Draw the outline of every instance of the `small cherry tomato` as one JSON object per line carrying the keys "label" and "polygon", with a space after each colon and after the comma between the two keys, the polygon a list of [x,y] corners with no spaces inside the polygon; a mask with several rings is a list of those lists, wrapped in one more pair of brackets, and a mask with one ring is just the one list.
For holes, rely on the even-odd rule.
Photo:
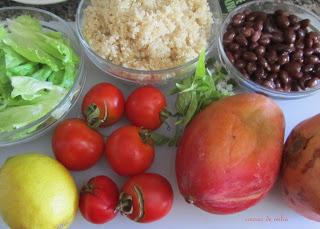
{"label": "small cherry tomato", "polygon": [[57,127],[54,132],[52,140],[52,148],[55,155],[56,159],[64,165],[67,169],[72,170],[85,170],[93,166],[101,157],[103,153],[104,149],[104,140],[101,134],[92,129],[88,127],[85,121],[80,119],[69,119],[61,122]]}
{"label": "small cherry tomato", "polygon": [[133,177],[125,183],[122,189],[119,200],[117,209],[124,215],[137,222],[143,223],[147,223],[152,222],[158,220],[162,218],[168,214],[172,207],[173,201],[173,191],[171,186],[167,179],[160,175],[151,173],[147,174],[141,174]]}
{"label": "small cherry tomato", "polygon": [[110,221],[115,217],[117,213],[116,209],[119,196],[119,191],[117,186],[109,177],[105,176],[98,176],[89,180],[89,182],[82,189],[80,195],[79,207],[81,213],[86,220],[95,224],[103,224]]}
{"label": "small cherry tomato", "polygon": [[103,127],[103,128],[111,125],[115,123],[120,120],[124,111],[125,103],[124,97],[121,91],[116,87],[109,83],[100,83],[91,88],[85,96],[83,100],[82,107],[82,112],[87,121],[88,125],[93,128]]}
{"label": "small cherry tomato", "polygon": [[167,104],[166,102],[166,98],[160,90],[152,86],[145,86],[137,89],[129,96],[127,100],[125,110],[126,108],[126,114],[128,119],[133,125],[151,130],[154,130],[160,127],[164,119],[168,117],[165,109]]}
{"label": "small cherry tomato", "polygon": [[105,152],[107,159],[113,170],[117,173],[122,176],[131,176],[136,175],[142,173],[150,167],[154,159],[154,149],[153,142],[149,140],[143,136],[143,131],[139,128],[134,126],[128,125],[118,129],[109,136],[106,142],[105,148]]}

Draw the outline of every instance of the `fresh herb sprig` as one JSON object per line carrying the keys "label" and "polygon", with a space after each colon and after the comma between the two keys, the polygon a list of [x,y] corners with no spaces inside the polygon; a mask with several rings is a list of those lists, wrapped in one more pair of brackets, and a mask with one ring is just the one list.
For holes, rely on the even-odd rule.
{"label": "fresh herb sprig", "polygon": [[168,137],[154,132],[148,133],[149,138],[153,140],[154,144],[161,145],[176,146],[179,142],[185,128],[195,116],[211,103],[225,97],[233,95],[233,84],[232,84],[228,73],[219,63],[212,59],[207,60],[204,49],[199,56],[199,58],[194,76],[185,79],[180,82],[176,83],[170,94],[173,95],[177,94],[177,97],[175,105],[176,113],[170,112],[170,116],[176,118],[176,134],[172,137]]}
{"label": "fresh herb sprig", "polygon": [[212,69],[206,68],[206,60],[205,51],[203,50],[200,55],[199,58],[195,74],[194,76],[186,79],[176,84],[171,93],[172,94],[177,94],[177,99],[175,104],[177,121],[176,124],[183,127],[187,126],[194,116],[204,109],[208,105],[213,102],[233,94],[233,89],[232,84],[229,83],[229,76],[227,72],[221,65],[214,61],[210,63],[213,67]]}

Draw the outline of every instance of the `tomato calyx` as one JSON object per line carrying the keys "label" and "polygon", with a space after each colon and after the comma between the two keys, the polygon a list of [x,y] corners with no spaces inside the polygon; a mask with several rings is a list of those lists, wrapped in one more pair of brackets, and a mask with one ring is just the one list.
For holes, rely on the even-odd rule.
{"label": "tomato calyx", "polygon": [[148,144],[152,146],[155,145],[159,145],[157,146],[168,144],[171,139],[169,137],[159,134],[155,132],[154,132],[141,128],[139,132],[139,134],[144,144]]}
{"label": "tomato calyx", "polygon": [[105,103],[104,106],[105,114],[103,119],[101,121],[100,116],[101,112],[99,108],[96,104],[92,103],[90,106],[89,105],[85,111],[85,113],[87,124],[90,128],[96,129],[102,124],[107,121],[107,106]]}
{"label": "tomato calyx", "polygon": [[85,184],[87,185],[83,186],[82,190],[81,188],[81,193],[93,193],[95,187],[91,184]]}
{"label": "tomato calyx", "polygon": [[[124,192],[123,191],[120,195],[117,207],[116,206],[116,211],[119,211],[122,215],[127,216],[133,213],[133,199],[132,195],[130,195]],[[143,218],[145,213],[144,210],[144,200],[142,192],[140,188],[141,187],[139,187],[135,185],[133,188],[137,196],[139,208],[139,212],[134,221],[139,222]]]}

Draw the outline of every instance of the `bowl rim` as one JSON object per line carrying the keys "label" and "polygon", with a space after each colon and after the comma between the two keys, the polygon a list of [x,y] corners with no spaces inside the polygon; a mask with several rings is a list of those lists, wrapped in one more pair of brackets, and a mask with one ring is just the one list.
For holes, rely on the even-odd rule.
{"label": "bowl rim", "polygon": [[[76,27],[76,31],[79,39],[84,47],[85,50],[87,51],[101,62],[108,65],[109,67],[116,68],[122,71],[128,72],[133,74],[148,75],[153,75],[166,74],[174,72],[185,68],[198,62],[198,56],[195,58],[183,64],[173,67],[156,70],[141,70],[132,68],[124,67],[125,66],[115,64],[110,61],[103,58],[94,51],[88,43],[83,33],[82,32],[81,17],[81,13],[84,9],[83,6],[86,2],[91,0],[81,0],[78,6],[76,13],[76,21],[75,19]],[[213,36],[213,37],[208,43],[206,50],[206,55],[210,53],[210,52],[214,46],[218,37],[219,36]],[[221,25],[221,21],[219,22],[220,19],[215,18],[217,21],[213,25],[216,23],[219,23],[218,25],[219,27]],[[123,78],[125,77],[113,76],[115,77],[124,80],[129,80],[125,78]],[[167,80],[174,79],[174,77],[172,77],[165,79]],[[217,29],[217,34],[219,34],[219,29]],[[222,18],[221,12],[218,13],[221,15]]]}
{"label": "bowl rim", "polygon": [[[72,87],[64,97],[52,110],[42,117],[24,126],[17,128],[13,130],[9,131],[0,132],[0,137],[15,134],[19,134],[19,132],[27,130],[35,126],[40,124],[49,118],[58,108],[62,107],[65,103],[76,90],[79,83],[83,80],[85,80],[84,67],[84,57],[83,52],[80,45],[76,41],[78,40],[72,28],[65,20],[58,16],[46,10],[40,9],[34,7],[14,6],[9,7],[4,7],[0,8],[0,12],[19,10],[23,11],[24,10],[37,13],[43,14],[51,17],[58,20],[58,23],[61,23],[68,31],[68,35],[63,32],[59,31],[67,37],[70,42],[72,42],[72,46],[76,47],[75,51],[78,55],[80,60],[77,73],[77,77]],[[33,135],[15,140],[17,141],[23,141],[32,136]],[[47,128],[42,128],[36,131],[35,130],[35,135],[40,134],[41,130]],[[14,141],[6,144],[14,144]],[[52,124],[59,120],[58,119],[52,123]],[[81,89],[82,91],[83,86],[82,84]],[[0,141],[0,145],[2,144]]]}
{"label": "bowl rim", "polygon": [[221,26],[218,39],[218,49],[219,57],[221,61],[226,68],[232,73],[233,77],[245,84],[244,86],[248,89],[268,94],[269,96],[281,98],[286,99],[290,99],[301,98],[315,93],[320,90],[320,85],[315,88],[310,89],[302,91],[294,92],[283,92],[270,89],[258,84],[253,81],[246,78],[243,75],[231,62],[227,56],[224,47],[223,43],[224,29],[228,26],[228,22],[235,14],[244,10],[250,6],[255,5],[266,3],[280,3],[292,7],[299,9],[305,13],[306,15],[310,15],[319,21],[320,21],[320,17],[308,9],[304,7],[297,5],[287,1],[271,0],[259,0],[250,2],[244,4],[231,11],[225,19]]}

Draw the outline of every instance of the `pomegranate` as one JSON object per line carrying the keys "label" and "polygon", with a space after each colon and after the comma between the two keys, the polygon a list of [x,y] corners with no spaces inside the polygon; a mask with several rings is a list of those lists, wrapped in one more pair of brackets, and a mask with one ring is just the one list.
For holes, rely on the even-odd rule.
{"label": "pomegranate", "polygon": [[304,121],[293,129],[286,142],[281,173],[281,177],[283,196],[291,208],[302,215],[312,220],[320,221],[320,179],[319,181],[320,170],[320,113],[319,115]]}
{"label": "pomegranate", "polygon": [[177,151],[176,160],[176,173],[179,190],[188,202],[208,212],[218,214],[227,214],[239,212],[254,205],[266,195],[276,181],[281,161],[284,138],[284,129],[285,123],[283,113],[274,101],[262,95],[254,94],[242,94],[226,98],[210,105],[195,117],[185,130]]}

